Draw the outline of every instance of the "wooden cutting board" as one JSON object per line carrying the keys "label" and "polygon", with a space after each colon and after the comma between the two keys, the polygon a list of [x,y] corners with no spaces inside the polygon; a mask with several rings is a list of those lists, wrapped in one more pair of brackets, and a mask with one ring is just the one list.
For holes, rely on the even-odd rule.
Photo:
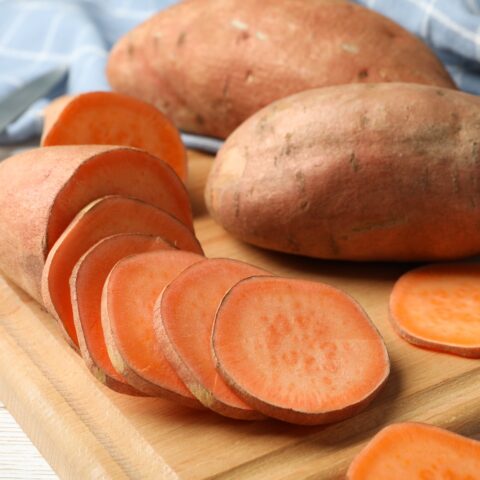
{"label": "wooden cutting board", "polygon": [[468,435],[480,434],[480,362],[422,350],[411,346],[397,337],[389,325],[387,311],[388,299],[394,280],[412,265],[332,262],[301,258],[265,251],[241,243],[230,236],[207,216],[202,194],[205,180],[212,161],[210,157],[192,153],[190,157],[191,179],[188,186],[192,197],[197,234],[208,256],[227,257],[246,260],[278,274],[325,281],[346,290],[364,306],[386,341],[392,364],[392,372],[386,386],[368,409],[350,420],[324,427],[298,427],[275,421],[247,422],[229,420],[212,413],[189,410],[159,399],[129,397],[107,390],[92,377],[61,336],[52,318],[25,294],[5,278],[0,277],[0,398],[61,477],[71,479],[250,479],[330,479],[341,478],[353,456],[374,433],[387,424],[399,421],[419,421],[431,423]]}

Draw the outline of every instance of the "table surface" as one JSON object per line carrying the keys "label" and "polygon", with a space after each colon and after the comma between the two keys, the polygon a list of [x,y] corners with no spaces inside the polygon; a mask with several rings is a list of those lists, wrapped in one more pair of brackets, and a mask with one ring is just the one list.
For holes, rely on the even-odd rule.
{"label": "table surface", "polygon": [[[41,455],[21,428],[2,403],[0,401],[0,479],[19,480],[53,480],[58,478],[49,465]],[[25,146],[14,145],[7,147],[0,147],[0,160],[10,155],[11,152]]]}
{"label": "table surface", "polygon": [[49,465],[41,455],[2,403],[0,401],[0,479],[19,480],[54,480],[58,478]]}

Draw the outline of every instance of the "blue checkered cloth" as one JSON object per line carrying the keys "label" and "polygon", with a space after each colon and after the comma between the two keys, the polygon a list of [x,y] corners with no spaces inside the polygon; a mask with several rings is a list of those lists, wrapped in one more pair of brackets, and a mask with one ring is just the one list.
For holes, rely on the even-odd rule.
{"label": "blue checkered cloth", "polygon": [[73,94],[89,91],[110,90],[105,74],[108,53],[112,46],[122,35],[159,10],[175,3],[177,0],[0,0],[0,98],[36,77],[59,66],[67,66],[68,75],[63,82],[54,89],[48,97],[35,102],[29,110],[0,134],[0,143],[4,144],[22,141],[40,135],[43,122],[42,111],[52,98],[66,93]]}
{"label": "blue checkered cloth", "polygon": [[[42,126],[42,109],[53,97],[66,93],[79,93],[87,91],[109,89],[105,76],[105,67],[109,49],[120,36],[154,13],[176,2],[176,0],[0,0],[0,97],[8,94],[35,77],[58,66],[65,65],[68,69],[68,77],[46,98],[39,100],[23,115],[9,126],[0,136],[0,143],[18,142],[40,134]],[[376,10],[391,18],[425,40],[437,53],[447,67],[458,86],[465,91],[480,94],[480,0],[355,0],[359,3]]]}
{"label": "blue checkered cloth", "polygon": [[357,0],[358,3],[375,10],[392,19],[425,41],[437,54],[449,71],[458,87],[465,91],[480,95],[480,0]]}

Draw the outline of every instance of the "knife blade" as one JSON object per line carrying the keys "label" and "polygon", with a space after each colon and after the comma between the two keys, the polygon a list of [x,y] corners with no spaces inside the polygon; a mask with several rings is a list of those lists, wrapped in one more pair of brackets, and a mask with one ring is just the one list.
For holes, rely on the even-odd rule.
{"label": "knife blade", "polygon": [[13,92],[6,95],[0,99],[0,134],[13,121],[19,117],[23,113],[37,100],[48,94],[51,90],[63,80],[68,70],[69,69],[63,66],[49,71],[35,78]]}
{"label": "knife blade", "polygon": [[186,133],[182,133],[181,136],[182,140],[186,147],[191,149],[198,150],[208,153],[212,154],[216,154],[223,144],[223,140],[215,138],[205,136]]}

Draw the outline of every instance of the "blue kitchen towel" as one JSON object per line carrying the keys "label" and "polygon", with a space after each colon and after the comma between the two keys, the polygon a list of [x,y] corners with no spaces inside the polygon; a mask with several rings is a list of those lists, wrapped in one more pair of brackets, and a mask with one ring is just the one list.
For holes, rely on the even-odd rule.
{"label": "blue kitchen towel", "polygon": [[480,0],[355,0],[360,4],[373,9],[391,18],[408,30],[420,37],[435,51],[449,71],[458,87],[462,90],[480,95]]}
{"label": "blue kitchen towel", "polygon": [[[176,0],[0,0],[0,97],[6,95],[33,78],[60,65],[66,65],[70,71],[66,80],[53,91],[49,97],[38,101],[23,115],[9,126],[0,136],[0,143],[18,142],[40,134],[42,125],[41,111],[52,98],[60,94],[109,89],[105,76],[105,67],[109,49],[120,36],[154,13],[176,2]],[[449,70],[458,86],[465,91],[480,94],[480,0],[355,0],[359,3],[376,10],[393,19],[422,38],[434,48]]]}

